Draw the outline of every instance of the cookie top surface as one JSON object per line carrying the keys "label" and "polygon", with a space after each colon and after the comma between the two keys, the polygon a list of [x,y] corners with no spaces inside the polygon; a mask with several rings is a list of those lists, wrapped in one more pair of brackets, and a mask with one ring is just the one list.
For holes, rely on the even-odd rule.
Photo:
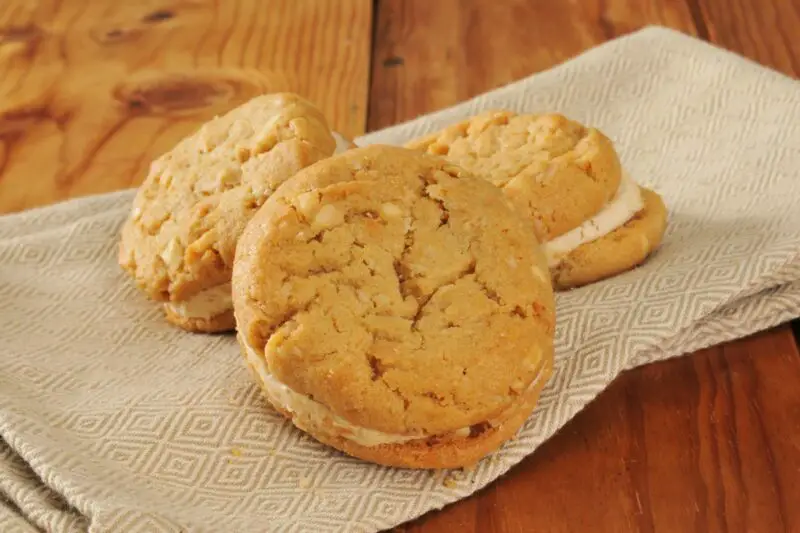
{"label": "cookie top surface", "polygon": [[224,115],[211,121],[154,162],[135,198],[131,215],[123,227],[118,261],[152,299],[164,301],[180,301],[230,280],[236,243],[248,220],[280,184],[303,168],[332,154],[337,146],[323,115],[313,104],[292,93],[279,93],[257,97]]}
{"label": "cookie top surface", "polygon": [[501,188],[517,210],[530,220],[539,239],[544,242],[571,230],[596,213],[613,197],[621,179],[621,167],[612,142],[598,130],[585,127],[558,114],[517,114],[507,111],[489,111],[430,135],[408,142],[405,147],[440,155]]}
{"label": "cookie top surface", "polygon": [[233,278],[234,306],[240,339],[266,359],[270,374],[297,392],[309,396],[352,424],[394,434],[436,434],[481,423],[508,410],[532,383],[552,356],[554,302],[545,258],[498,189],[438,157],[394,147],[375,146],[356,149],[315,164],[285,183],[253,218],[239,242]]}

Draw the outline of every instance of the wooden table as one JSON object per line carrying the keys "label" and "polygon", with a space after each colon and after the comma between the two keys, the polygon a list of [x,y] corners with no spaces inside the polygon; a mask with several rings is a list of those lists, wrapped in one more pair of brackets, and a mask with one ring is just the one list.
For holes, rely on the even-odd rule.
{"label": "wooden table", "polygon": [[[0,211],[11,212],[72,197],[133,186],[143,178],[149,161],[208,118],[262,91],[294,90],[318,102],[337,129],[352,136],[449,105],[494,87],[547,68],[601,42],[651,24],[666,25],[716,43],[790,75],[800,76],[800,2],[793,0],[377,0],[147,0],[133,3],[113,0],[4,0],[0,5]],[[800,531],[800,353],[789,325],[734,342],[626,373],[566,427],[508,475],[474,496],[398,529],[407,532],[710,531]]]}

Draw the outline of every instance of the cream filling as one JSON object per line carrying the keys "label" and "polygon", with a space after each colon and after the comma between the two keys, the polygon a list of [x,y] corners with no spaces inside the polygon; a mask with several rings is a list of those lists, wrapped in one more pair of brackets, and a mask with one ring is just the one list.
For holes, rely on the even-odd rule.
{"label": "cream filling", "polygon": [[342,153],[350,149],[351,143],[342,135],[337,132],[333,131],[332,134],[336,142],[336,147],[333,155],[337,155]]}
{"label": "cream filling", "polygon": [[294,421],[296,425],[307,432],[310,428],[306,424],[317,427],[330,423],[342,432],[342,437],[361,445],[370,447],[386,444],[402,443],[417,439],[425,438],[425,435],[408,435],[390,434],[375,430],[354,425],[332,412],[329,408],[305,395],[296,392],[278,380],[272,375],[267,367],[266,362],[249,344],[243,342],[247,360],[257,372],[270,399],[277,406],[295,415]]}
{"label": "cream filling", "polygon": [[[296,392],[273,376],[267,367],[266,362],[250,345],[240,340],[244,346],[247,360],[257,372],[271,401],[281,408],[295,415],[294,422],[299,428],[309,432],[309,426],[321,427],[328,423],[332,424],[335,428],[341,431],[340,436],[362,446],[371,447],[383,444],[391,444],[402,443],[429,437],[423,434],[411,435],[392,434],[358,426],[351,423],[332,412],[329,408],[305,395]],[[468,426],[452,431],[453,436],[465,438],[470,435],[472,429]],[[525,393],[535,387],[541,378],[541,372],[531,383]]]}
{"label": "cream filling", "polygon": [[178,315],[185,318],[194,318],[209,319],[225,313],[233,308],[231,283],[225,284],[213,287],[200,292],[186,300],[182,301],[166,303],[165,305],[169,310]]}
{"label": "cream filling", "polygon": [[557,266],[571,252],[582,245],[600,238],[610,233],[623,225],[644,207],[641,191],[638,186],[627,173],[623,172],[619,187],[613,198],[595,215],[587,220],[577,227],[544,243],[543,249],[550,268]]}

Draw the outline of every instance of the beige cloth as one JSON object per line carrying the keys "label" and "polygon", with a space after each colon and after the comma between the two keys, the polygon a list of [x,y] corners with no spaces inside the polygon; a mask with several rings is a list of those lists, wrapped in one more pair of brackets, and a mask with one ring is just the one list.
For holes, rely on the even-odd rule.
{"label": "beige cloth", "polygon": [[778,324],[800,315],[800,83],[670,30],[652,28],[601,46],[563,65],[449,109],[360,139],[359,143],[397,143],[493,106],[523,111],[557,111],[603,129],[617,142],[625,167],[637,180],[663,194],[672,215],[663,248],[642,268],[590,287],[558,295],[557,366],[540,404],[518,438],[450,488],[442,484],[444,474],[379,468],[341,455],[310,440],[267,409],[244,366],[232,336],[191,336],[165,324],[157,307],[137,293],[115,264],[116,236],[133,196],[130,191],[80,200],[0,219],[0,336],[0,432],[7,446],[0,449],[1,520],[59,531],[238,531],[327,531],[368,532],[386,528],[462,498],[490,482],[533,451],[602,390],[623,369],[680,354]]}

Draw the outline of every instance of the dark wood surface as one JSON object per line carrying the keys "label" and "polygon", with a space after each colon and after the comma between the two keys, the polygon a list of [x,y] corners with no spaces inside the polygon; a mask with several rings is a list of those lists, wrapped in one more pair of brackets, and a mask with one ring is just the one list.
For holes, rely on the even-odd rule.
{"label": "dark wood surface", "polygon": [[[503,478],[469,498],[396,529],[410,533],[590,532],[800,532],[800,403],[800,358],[791,327],[787,325],[738,341],[625,373],[553,438]],[[669,26],[713,42],[795,77],[800,75],[800,2],[745,0],[595,0],[579,1],[381,0],[376,4],[368,130],[381,128],[457,102],[497,86],[547,68],[599,43],[652,24]]]}
{"label": "dark wood surface", "polygon": [[[0,212],[16,211],[72,197],[138,185],[150,160],[207,119],[260,91],[295,90],[318,102],[337,130],[353,135],[406,120],[549,67],[599,43],[650,24],[666,25],[711,41],[792,76],[800,76],[800,2],[793,0],[290,0],[144,0],[135,3],[110,0],[7,0],[0,2]],[[800,357],[791,326],[787,325],[752,337],[626,373],[552,439],[502,479],[469,498],[397,529],[416,533],[571,531],[800,532]]]}

